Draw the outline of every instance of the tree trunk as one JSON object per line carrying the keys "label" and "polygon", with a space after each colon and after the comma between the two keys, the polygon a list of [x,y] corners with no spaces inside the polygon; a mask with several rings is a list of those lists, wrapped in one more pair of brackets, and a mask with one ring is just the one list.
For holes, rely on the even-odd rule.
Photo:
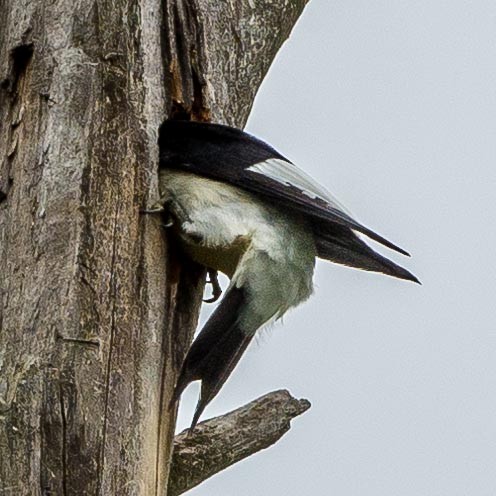
{"label": "tree trunk", "polygon": [[165,117],[180,116],[244,126],[257,89],[273,58],[302,11],[305,0],[0,0],[0,495],[165,495],[175,416],[167,407],[177,372],[196,325],[204,279],[203,269],[182,262],[156,218],[141,216],[139,210],[157,199],[157,129]]}

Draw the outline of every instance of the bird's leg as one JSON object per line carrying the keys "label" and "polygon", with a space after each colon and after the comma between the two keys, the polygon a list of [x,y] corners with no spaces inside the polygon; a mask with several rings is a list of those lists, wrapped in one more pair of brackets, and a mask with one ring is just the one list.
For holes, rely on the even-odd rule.
{"label": "bird's leg", "polygon": [[208,278],[207,283],[212,284],[212,298],[202,300],[207,303],[211,303],[215,302],[219,299],[222,294],[222,289],[218,280],[218,273],[216,269],[207,268]]}

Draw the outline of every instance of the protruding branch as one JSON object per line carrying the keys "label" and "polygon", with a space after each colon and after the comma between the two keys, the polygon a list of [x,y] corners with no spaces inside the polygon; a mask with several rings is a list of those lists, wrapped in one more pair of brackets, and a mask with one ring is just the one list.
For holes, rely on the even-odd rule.
{"label": "protruding branch", "polygon": [[190,435],[186,429],[174,438],[174,448],[169,481],[168,496],[177,496],[194,487],[222,470],[251,455],[276,443],[290,428],[290,421],[310,408],[310,402],[305,399],[294,399],[287,390],[279,390],[267,394],[230,413],[200,423]]}

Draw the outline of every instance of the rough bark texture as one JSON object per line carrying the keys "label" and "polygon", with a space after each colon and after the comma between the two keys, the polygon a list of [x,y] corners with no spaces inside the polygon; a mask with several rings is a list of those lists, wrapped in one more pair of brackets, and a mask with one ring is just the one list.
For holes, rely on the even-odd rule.
{"label": "rough bark texture", "polygon": [[166,410],[178,367],[196,325],[203,281],[203,269],[180,261],[156,219],[140,216],[139,209],[156,199],[157,130],[162,118],[179,113],[243,126],[256,91],[270,63],[304,6],[305,0],[187,0],[0,0],[0,494],[33,495],[138,495],[165,494],[175,414]]}
{"label": "rough bark texture", "polygon": [[170,473],[168,496],[178,496],[222,470],[247,457],[276,443],[290,428],[290,421],[305,412],[311,405],[307,400],[293,398],[288,391],[283,390],[270,393],[253,401],[248,404],[225,415],[201,422],[192,433],[185,431],[175,437],[173,454]]}

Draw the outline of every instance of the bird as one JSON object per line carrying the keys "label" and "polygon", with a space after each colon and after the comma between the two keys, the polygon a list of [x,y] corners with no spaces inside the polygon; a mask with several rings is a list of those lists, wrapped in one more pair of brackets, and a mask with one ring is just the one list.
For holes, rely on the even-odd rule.
{"label": "bird", "polygon": [[210,301],[216,300],[221,291],[216,277],[220,271],[231,279],[224,296],[190,347],[183,362],[170,404],[175,405],[186,387],[193,381],[201,380],[200,394],[189,430],[194,429],[206,407],[221,389],[259,329],[281,318],[287,311],[308,299],[313,291],[312,281],[317,257],[331,262],[419,283],[413,274],[377,252],[362,240],[363,235],[408,257],[407,252],[363,225],[323,186],[265,142],[239,129],[222,124],[172,119],[163,122],[159,129],[159,200],[147,212],[163,212],[183,251],[208,271],[215,295]]}

